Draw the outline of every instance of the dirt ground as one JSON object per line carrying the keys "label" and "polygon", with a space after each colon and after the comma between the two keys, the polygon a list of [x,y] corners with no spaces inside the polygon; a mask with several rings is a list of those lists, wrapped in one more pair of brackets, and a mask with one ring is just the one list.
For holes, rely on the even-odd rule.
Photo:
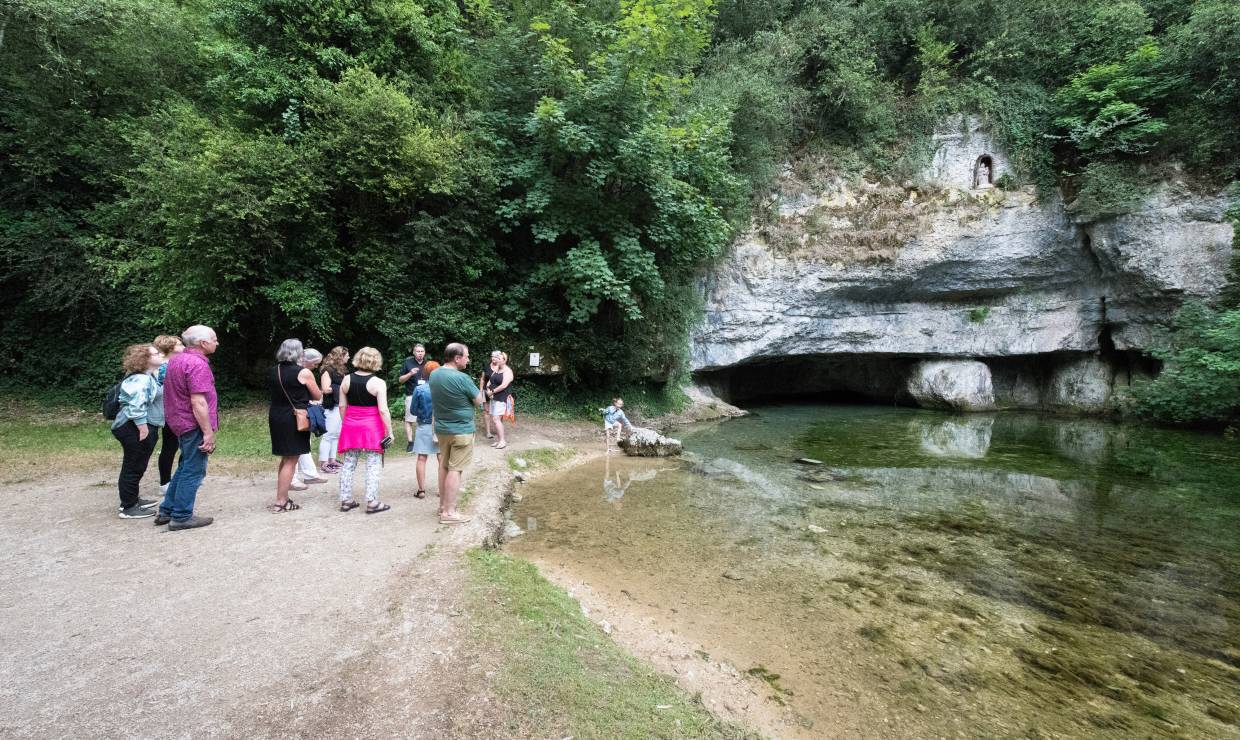
{"label": "dirt ground", "polygon": [[[370,737],[491,737],[505,710],[486,691],[487,658],[467,639],[468,625],[462,606],[462,552],[492,536],[500,521],[499,509],[511,479],[504,453],[549,446],[593,444],[590,428],[532,423],[518,428],[503,454],[480,444],[466,479],[474,521],[456,529],[437,524],[435,492],[423,500],[414,499],[414,457],[399,452],[388,455],[380,496],[393,510],[377,515],[338,512],[335,477],[296,496],[302,510],[273,516],[263,508],[274,496],[274,472],[245,478],[209,474],[198,496],[197,513],[217,518],[210,528],[177,532],[152,526],[153,519],[123,520],[116,517],[115,471],[48,476],[10,487],[0,528],[0,548],[10,564],[0,575],[0,707],[0,736],[13,737],[365,736]],[[153,469],[143,484],[143,496],[157,498]]]}

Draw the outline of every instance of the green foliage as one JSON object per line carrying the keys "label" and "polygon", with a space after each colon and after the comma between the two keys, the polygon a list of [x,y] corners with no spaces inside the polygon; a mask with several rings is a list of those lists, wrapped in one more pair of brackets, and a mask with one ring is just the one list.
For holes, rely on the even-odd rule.
{"label": "green foliage", "polygon": [[984,323],[989,316],[991,311],[990,307],[982,306],[972,308],[968,311],[968,315],[970,322],[978,324]]}
{"label": "green foliage", "polygon": [[1123,61],[1096,65],[1073,77],[1067,85],[1058,90],[1055,97],[1060,113],[1055,121],[1078,152],[1090,156],[1099,156],[1118,153],[1139,154],[1149,151],[1167,127],[1166,121],[1151,114],[1150,108],[1162,100],[1170,86],[1159,75],[1160,50],[1152,42],[1128,54]]}
{"label": "green foliage", "polygon": [[1202,0],[1191,4],[1191,13],[1186,21],[1167,30],[1167,66],[1177,83],[1168,119],[1171,124],[1167,137],[1173,141],[1173,149],[1197,169],[1211,171],[1217,181],[1240,177],[1240,139],[1235,134],[1240,113],[1240,4],[1226,0]]}
{"label": "green foliage", "polygon": [[1234,423],[1240,419],[1240,309],[1214,310],[1198,305],[1188,305],[1177,314],[1171,347],[1158,355],[1167,364],[1162,373],[1152,382],[1135,390],[1136,411],[1147,417],[1159,421],[1184,424],[1205,421],[1219,424]]}
{"label": "green foliage", "polygon": [[1127,162],[1104,162],[1088,164],[1081,174],[1082,185],[1074,200],[1069,205],[1068,210],[1079,220],[1089,222],[1130,212],[1150,194],[1150,187],[1135,165]]}
{"label": "green foliage", "polygon": [[957,64],[953,58],[958,46],[953,42],[939,40],[937,30],[930,24],[919,29],[916,36],[917,57],[916,62],[919,73],[917,87],[917,94],[927,101],[934,101],[940,99],[947,92],[949,84],[952,81]]}
{"label": "green foliage", "polygon": [[488,137],[496,149],[500,183],[496,213],[504,233],[507,299],[500,311],[499,328],[558,345],[563,355],[579,358],[569,370],[572,375],[631,373],[674,364],[680,353],[680,345],[651,346],[639,338],[648,333],[667,298],[689,282],[698,266],[720,253],[733,233],[725,210],[746,197],[744,184],[732,171],[728,148],[731,133],[712,114],[689,103],[689,73],[706,43],[711,4],[703,0],[663,3],[627,2],[591,56],[579,61],[565,30],[548,18],[535,22],[522,44],[496,43],[492,49],[495,68],[517,69],[532,52],[531,78],[522,87],[495,86]]}
{"label": "green foliage", "polygon": [[518,413],[528,413],[560,420],[586,420],[602,424],[599,409],[607,407],[616,396],[624,398],[626,414],[637,423],[683,410],[688,401],[677,382],[651,382],[629,381],[602,389],[588,386],[570,386],[560,378],[531,378],[523,378],[517,392]]}
{"label": "green foliage", "polygon": [[1119,214],[1144,193],[1145,160],[1176,158],[1222,182],[1240,171],[1240,8],[1227,0],[948,2],[928,0],[601,0],[472,1],[338,0],[24,0],[0,6],[0,313],[1,368],[11,384],[37,382],[70,396],[92,399],[114,376],[121,346],[202,321],[223,331],[217,365],[224,383],[256,382],[277,341],[294,335],[316,345],[376,345],[396,362],[411,341],[546,346],[563,359],[569,388],[584,378],[612,385],[680,378],[690,328],[698,317],[697,274],[723,251],[783,164],[804,146],[826,154],[835,171],[903,179],[922,169],[933,127],[948,113],[981,113],[1007,150],[1018,182],[1050,189],[1067,177],[1078,219]]}
{"label": "green foliage", "polygon": [[898,86],[882,73],[874,44],[865,29],[865,21],[860,12],[839,7],[836,13],[808,12],[798,19],[799,31],[806,45],[806,74],[819,111],[818,120],[828,124],[840,138],[864,149],[865,155],[885,167],[896,158],[891,154],[902,136]]}

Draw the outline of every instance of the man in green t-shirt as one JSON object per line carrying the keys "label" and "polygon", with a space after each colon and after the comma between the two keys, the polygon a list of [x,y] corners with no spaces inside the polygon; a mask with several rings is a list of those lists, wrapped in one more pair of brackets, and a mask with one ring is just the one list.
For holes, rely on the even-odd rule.
{"label": "man in green t-shirt", "polygon": [[483,395],[464,371],[469,363],[469,351],[465,344],[451,343],[444,350],[445,357],[443,365],[431,375],[428,381],[434,415],[434,431],[438,438],[440,451],[439,458],[440,523],[457,524],[468,522],[470,518],[459,513],[455,508],[464,470],[472,459],[475,428],[474,409],[483,402]]}

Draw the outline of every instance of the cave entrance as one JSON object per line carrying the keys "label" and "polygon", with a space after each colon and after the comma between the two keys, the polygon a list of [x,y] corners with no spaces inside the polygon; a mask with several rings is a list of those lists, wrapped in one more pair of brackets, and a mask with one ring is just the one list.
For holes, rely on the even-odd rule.
{"label": "cave entrance", "polygon": [[907,403],[905,381],[912,367],[920,358],[894,355],[852,354],[808,355],[757,359],[720,369],[697,371],[694,375],[696,381],[709,387],[721,398],[729,403],[740,404],[795,400],[864,403]]}
{"label": "cave entrance", "polygon": [[973,189],[993,187],[994,179],[994,165],[992,156],[988,154],[983,154],[976,161],[974,166],[972,187]]}

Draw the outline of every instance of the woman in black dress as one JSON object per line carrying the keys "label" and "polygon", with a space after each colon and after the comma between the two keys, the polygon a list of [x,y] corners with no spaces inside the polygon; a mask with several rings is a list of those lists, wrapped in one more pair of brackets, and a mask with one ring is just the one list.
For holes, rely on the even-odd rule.
{"label": "woman in black dress", "polygon": [[294,409],[306,409],[311,399],[320,401],[322,394],[312,372],[299,364],[303,355],[303,345],[298,339],[286,339],[276,353],[277,364],[269,374],[271,405],[269,411],[269,427],[272,444],[272,454],[280,457],[277,480],[276,501],[268,507],[273,514],[296,510],[300,507],[287,496],[299,456],[310,452],[310,431],[297,431],[297,422]]}

